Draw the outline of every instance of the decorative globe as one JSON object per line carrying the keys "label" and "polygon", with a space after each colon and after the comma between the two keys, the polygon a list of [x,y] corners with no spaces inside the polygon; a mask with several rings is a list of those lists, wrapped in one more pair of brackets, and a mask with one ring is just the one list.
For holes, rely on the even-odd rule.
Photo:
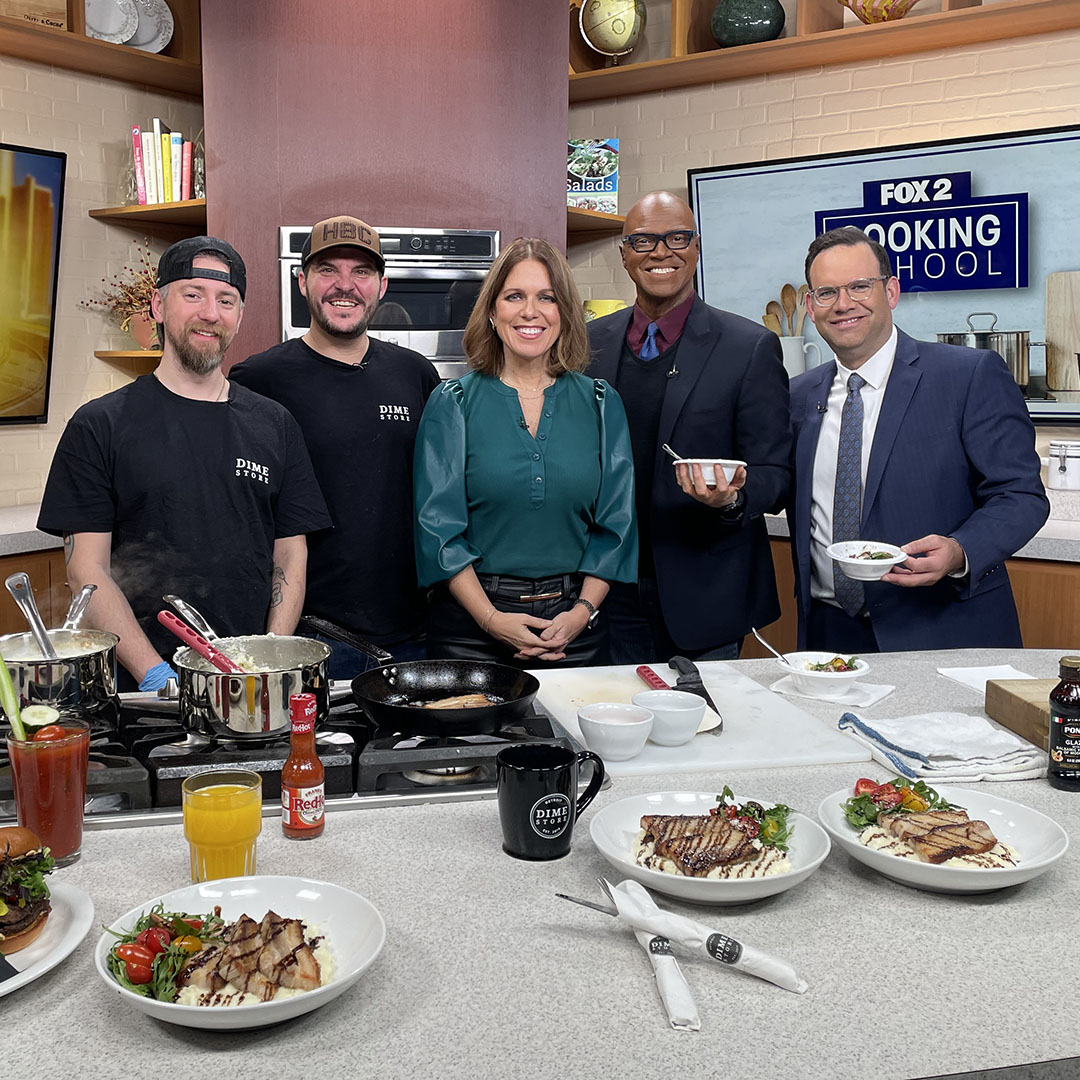
{"label": "decorative globe", "polygon": [[712,14],[711,27],[713,36],[720,46],[725,47],[742,45],[772,40],[780,36],[785,24],[785,12],[780,0],[719,0]]}
{"label": "decorative globe", "polygon": [[579,26],[583,39],[594,50],[604,55],[617,58],[631,52],[639,42],[646,26],[647,15],[644,0],[582,0],[579,16]]}

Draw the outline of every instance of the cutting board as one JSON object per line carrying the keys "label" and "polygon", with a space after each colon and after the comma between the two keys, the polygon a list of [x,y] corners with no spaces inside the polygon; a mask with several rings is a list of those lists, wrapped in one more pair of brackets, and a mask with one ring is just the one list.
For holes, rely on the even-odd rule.
{"label": "cutting board", "polygon": [[1047,274],[1045,296],[1046,324],[1045,330],[1047,386],[1052,390],[1080,390],[1080,368],[1076,356],[1080,349],[1080,271],[1065,271]]}
{"label": "cutting board", "polygon": [[1048,749],[1049,709],[1049,694],[1058,683],[1058,679],[1029,679],[1025,680],[991,680],[986,683],[985,711],[987,715],[1010,730],[1043,749]]}
{"label": "cutting board", "polygon": [[[673,748],[650,743],[636,758],[608,765],[609,775],[618,776],[753,768],[870,761],[870,753],[861,744],[723,662],[699,663],[703,681],[724,717],[724,734],[699,733],[687,744]],[[581,705],[594,702],[630,702],[634,694],[647,689],[632,665],[533,672],[542,682],[536,700],[584,746],[576,714]],[[674,685],[675,674],[667,669],[653,667],[657,674]],[[843,710],[837,706],[837,721]]]}

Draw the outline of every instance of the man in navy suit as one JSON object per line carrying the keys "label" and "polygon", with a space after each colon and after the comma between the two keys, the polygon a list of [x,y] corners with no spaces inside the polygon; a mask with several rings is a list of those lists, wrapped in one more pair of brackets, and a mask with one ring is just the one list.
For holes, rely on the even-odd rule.
{"label": "man in navy suit", "polygon": [[[634,307],[592,322],[588,328],[595,357],[590,373],[614,384],[626,407],[635,464],[635,485],[640,544],[638,584],[612,586],[603,613],[610,621],[613,663],[641,663],[682,654],[698,659],[734,659],[748,629],[775,621],[780,611],[764,514],[784,506],[790,482],[790,443],[787,382],[778,337],[750,320],[706,306],[694,293],[693,278],[700,250],[692,211],[683,200],[665,191],[646,195],[628,212],[621,244],[622,262],[637,289]],[[706,486],[700,465],[674,467],[662,444],[667,443],[685,457],[745,460],[728,483],[719,469],[715,486]]]}
{"label": "man in navy suit", "polygon": [[[810,246],[805,265],[808,314],[837,358],[794,379],[791,388],[791,414],[795,445],[795,497],[787,512],[794,551],[800,647],[842,652],[1021,646],[1020,628],[1004,561],[1030,540],[1047,518],[1049,507],[1039,475],[1033,428],[1021,393],[1000,356],[994,352],[915,341],[893,326],[892,314],[901,293],[885,250],[856,228],[844,226],[817,237]],[[877,582],[853,583],[836,569],[825,548],[840,538],[894,543],[910,556]]]}

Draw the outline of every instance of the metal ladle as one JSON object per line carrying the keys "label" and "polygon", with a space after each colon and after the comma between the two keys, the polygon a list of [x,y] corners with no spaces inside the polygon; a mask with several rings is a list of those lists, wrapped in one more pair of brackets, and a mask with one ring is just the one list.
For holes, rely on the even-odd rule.
{"label": "metal ladle", "polygon": [[751,627],[752,632],[756,639],[772,653],[777,658],[790,667],[794,667],[788,659],[784,655],[780,653],[763,638],[756,628]]}
{"label": "metal ladle", "polygon": [[93,594],[97,588],[97,584],[85,584],[73,598],[61,629],[67,631],[74,631],[78,629],[78,625],[89,604]]}
{"label": "metal ladle", "polygon": [[27,620],[34,638],[44,658],[49,661],[56,661],[59,657],[40,616],[32,591],[28,575],[24,572],[18,572],[9,576],[5,582],[6,587]]}

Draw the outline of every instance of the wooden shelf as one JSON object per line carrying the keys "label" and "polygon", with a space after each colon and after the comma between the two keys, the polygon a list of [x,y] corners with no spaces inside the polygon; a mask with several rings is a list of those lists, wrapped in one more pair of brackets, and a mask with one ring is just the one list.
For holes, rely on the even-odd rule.
{"label": "wooden shelf", "polygon": [[187,227],[197,226],[206,229],[206,202],[205,198],[169,203],[145,205],[130,205],[89,210],[89,214],[92,218],[114,224],[133,227],[143,224],[173,225]]}
{"label": "wooden shelf", "polygon": [[567,234],[594,233],[610,233],[619,231],[623,228],[625,221],[624,216],[574,207],[567,207]]}
{"label": "wooden shelf", "polygon": [[570,74],[569,102],[582,102],[829,65],[842,64],[1080,28],[1080,0],[1006,0],[986,6],[958,6],[957,0],[949,0],[942,12],[919,16],[918,9],[896,22],[835,28],[844,10],[835,0],[800,0],[798,35],[773,41],[724,49],[702,49],[701,17],[707,6],[699,0],[673,0],[672,27],[672,57]]}
{"label": "wooden shelf", "polygon": [[94,357],[107,361],[112,361],[128,359],[141,359],[152,361],[156,364],[161,358],[162,354],[160,350],[103,350],[94,352]]}
{"label": "wooden shelf", "polygon": [[175,0],[169,4],[174,14],[174,35],[167,48],[168,55],[151,53],[131,47],[104,42],[86,36],[82,0],[68,0],[68,29],[58,29],[33,23],[11,16],[0,16],[0,54],[24,60],[151,87],[179,96],[201,99],[202,93],[198,0]]}

